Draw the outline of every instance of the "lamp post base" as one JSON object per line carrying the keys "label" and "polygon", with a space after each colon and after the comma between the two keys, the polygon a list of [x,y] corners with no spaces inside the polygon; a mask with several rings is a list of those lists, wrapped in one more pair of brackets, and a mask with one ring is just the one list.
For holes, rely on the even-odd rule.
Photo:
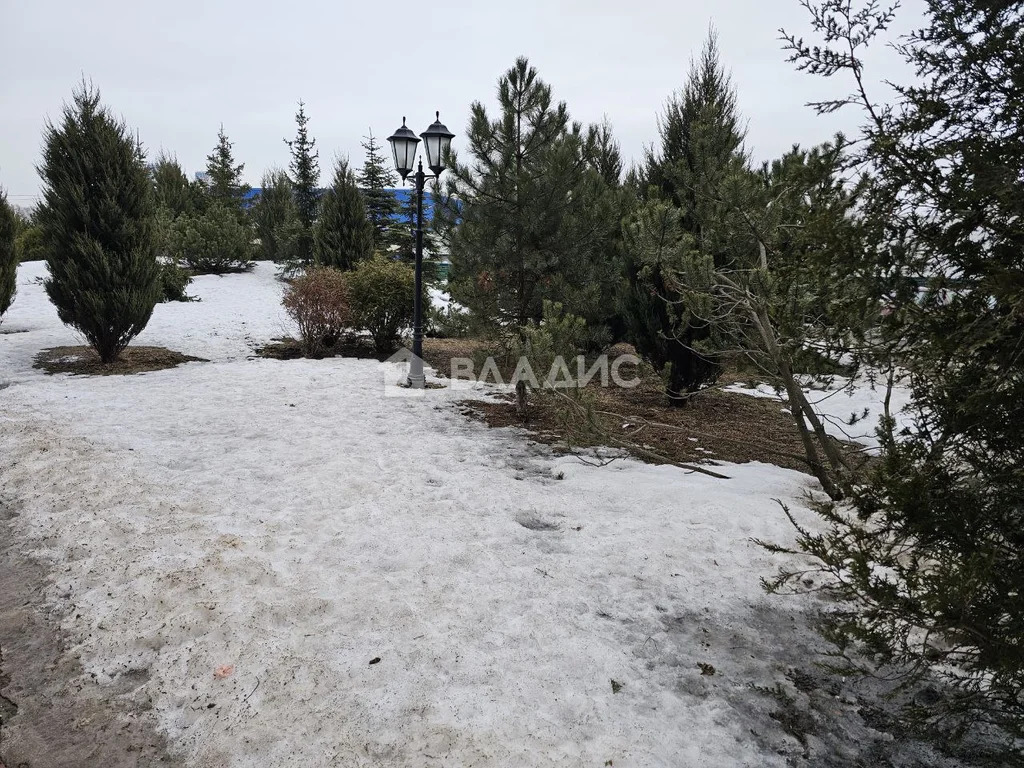
{"label": "lamp post base", "polygon": [[419,376],[409,375],[407,378],[407,384],[410,388],[419,389],[424,389],[426,383],[424,374],[420,374]]}

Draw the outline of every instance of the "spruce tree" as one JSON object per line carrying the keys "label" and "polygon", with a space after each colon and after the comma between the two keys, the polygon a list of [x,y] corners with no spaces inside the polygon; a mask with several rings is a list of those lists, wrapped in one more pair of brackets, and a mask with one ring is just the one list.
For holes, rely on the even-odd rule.
{"label": "spruce tree", "polygon": [[18,262],[16,244],[16,234],[18,227],[17,215],[8,202],[5,190],[0,189],[0,320],[13,301],[16,290],[16,279]]}
{"label": "spruce tree", "polygon": [[371,131],[361,144],[366,153],[364,163],[357,180],[363,193],[367,215],[373,227],[374,235],[374,249],[383,253],[387,252],[391,247],[406,239],[403,234],[404,228],[394,220],[399,211],[399,206],[394,196],[393,189],[397,183],[397,173],[390,168],[389,160]]}
{"label": "spruce tree", "polygon": [[50,276],[44,286],[62,321],[79,331],[93,346],[104,364],[114,362],[133,337],[143,330],[161,296],[160,270],[155,251],[155,208],[152,189],[141,147],[126,125],[101,105],[99,91],[84,83],[74,93],[72,103],[65,106],[60,124],[47,123],[44,133],[43,161],[39,171],[43,181],[43,201],[37,214],[44,236]]}
{"label": "spruce tree", "polygon": [[242,180],[242,173],[246,164],[240,163],[236,165],[232,151],[233,143],[229,141],[222,124],[218,134],[218,144],[207,158],[207,181],[206,196],[212,203],[218,203],[235,212],[241,219],[244,215],[244,199],[250,188]]}
{"label": "spruce tree", "polygon": [[[661,151],[648,150],[639,177],[638,195],[649,203],[663,197],[679,210],[681,231],[691,240],[693,249],[703,254],[711,254],[717,264],[722,264],[733,245],[734,230],[720,225],[725,217],[719,200],[721,184],[745,167],[747,160],[742,148],[744,136],[737,110],[735,90],[720,61],[716,34],[711,30],[699,61],[694,64],[682,92],[670,98],[659,124]],[[667,264],[652,261],[627,250],[624,264],[625,280],[619,305],[631,339],[637,350],[657,367],[667,369],[667,394],[672,405],[685,405],[688,395],[717,379],[720,371],[710,327],[698,314],[683,307]]]}
{"label": "spruce tree", "polygon": [[499,79],[498,95],[501,114],[492,119],[481,102],[473,103],[467,139],[473,163],[464,165],[453,152],[444,194],[435,201],[441,232],[448,240],[452,260],[451,289],[458,301],[473,310],[476,317],[500,327],[519,326],[542,319],[544,299],[561,302],[568,312],[586,317],[598,291],[595,269],[616,226],[612,197],[601,175],[593,167],[597,131],[571,121],[565,102],[553,102],[551,89],[523,57]]}
{"label": "spruce tree", "polygon": [[359,262],[371,256],[373,247],[373,229],[367,217],[363,199],[354,175],[349,169],[346,159],[338,159],[332,185],[322,196],[320,216],[314,227],[314,243],[316,263],[321,266],[326,266],[344,270],[352,269]]}
{"label": "spruce tree", "polygon": [[297,128],[295,140],[284,140],[291,150],[292,158],[290,165],[295,202],[301,230],[297,247],[300,261],[308,262],[312,254],[312,228],[318,216],[319,194],[318,186],[320,173],[318,159],[319,155],[315,150],[316,140],[309,136],[307,125],[309,120],[304,111],[304,104],[300,99],[299,109],[295,117]]}

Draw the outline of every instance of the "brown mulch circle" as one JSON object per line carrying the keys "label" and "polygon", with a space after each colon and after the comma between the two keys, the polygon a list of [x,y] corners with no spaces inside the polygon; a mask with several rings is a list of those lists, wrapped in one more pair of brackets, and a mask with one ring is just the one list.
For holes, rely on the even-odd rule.
{"label": "brown mulch circle", "polygon": [[[308,359],[323,359],[337,357],[364,359],[375,359],[381,361],[385,361],[392,356],[394,352],[382,353],[377,351],[369,340],[361,337],[342,339],[332,347],[324,349],[321,354]],[[271,359],[286,360],[308,358],[299,340],[289,337],[275,338],[269,343],[255,350],[257,356]]]}
{"label": "brown mulch circle", "polygon": [[128,375],[172,368],[186,362],[208,362],[203,358],[187,355],[161,347],[149,346],[128,346],[115,363],[103,364],[93,348],[88,346],[63,346],[44,350],[36,356],[34,366],[50,374],[64,373],[84,375]]}

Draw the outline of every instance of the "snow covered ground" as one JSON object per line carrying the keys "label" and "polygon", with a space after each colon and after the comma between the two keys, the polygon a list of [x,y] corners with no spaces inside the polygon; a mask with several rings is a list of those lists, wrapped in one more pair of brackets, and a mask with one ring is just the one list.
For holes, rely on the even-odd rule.
{"label": "snow covered ground", "polygon": [[45,376],[30,365],[40,348],[80,343],[59,321],[38,282],[43,265],[30,262],[19,271],[19,294],[0,330],[0,469],[3,503],[19,513],[12,523],[27,547],[52,564],[51,600],[85,671],[126,707],[147,702],[185,766],[784,766],[807,750],[770,715],[775,702],[751,692],[751,685],[773,687],[788,666],[811,664],[803,601],[765,596],[757,582],[780,565],[750,539],[793,540],[775,497],[799,510],[811,478],[761,463],[727,467],[728,481],[625,460],[599,467],[552,455],[513,430],[492,430],[461,415],[453,392],[431,389],[423,399],[385,397],[382,363],[362,360],[282,361],[253,358],[251,348],[287,331],[272,265],[260,264],[252,274],[199,278],[190,289],[202,302],[160,305],[137,344],[159,345],[212,360],[141,375],[97,377]]}
{"label": "snow covered ground", "polygon": [[[824,387],[817,385],[807,390],[808,399],[820,416],[827,433],[840,440],[859,442],[875,452],[880,445],[876,432],[880,420],[884,414],[884,402],[886,383],[884,379],[874,381],[862,376],[853,382],[852,388],[848,379],[836,378],[831,385]],[[903,382],[897,381],[894,385],[890,399],[890,410],[898,430],[913,423],[913,413],[907,409],[910,403],[910,392]],[[785,404],[785,397],[770,386],[762,383],[754,387],[735,385],[724,387],[725,391],[757,397],[774,398]]]}

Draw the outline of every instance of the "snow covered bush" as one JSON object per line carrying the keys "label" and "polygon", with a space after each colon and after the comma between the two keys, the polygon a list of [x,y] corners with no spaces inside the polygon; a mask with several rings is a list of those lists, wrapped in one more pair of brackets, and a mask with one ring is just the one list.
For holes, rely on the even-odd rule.
{"label": "snow covered bush", "polygon": [[414,291],[414,272],[409,266],[400,262],[378,256],[373,259],[359,263],[355,269],[347,274],[354,323],[358,328],[368,331],[373,339],[375,347],[379,352],[390,352],[397,348],[401,331],[409,325],[413,317]]}
{"label": "snow covered bush", "polygon": [[310,268],[305,274],[292,280],[284,295],[283,304],[289,316],[297,325],[305,354],[310,357],[321,357],[326,350],[334,347],[343,333],[351,324],[352,314],[349,299],[349,290],[345,273],[334,268]]}
{"label": "snow covered bush", "polygon": [[253,246],[251,229],[232,209],[214,202],[205,213],[194,215],[181,215],[172,222],[168,235],[168,248],[172,256],[179,259],[195,274],[221,274],[248,270],[252,264]]}
{"label": "snow covered bush", "polygon": [[7,201],[6,193],[0,190],[0,319],[12,303],[16,288],[16,274],[18,261],[15,240],[16,220],[14,211]]}

